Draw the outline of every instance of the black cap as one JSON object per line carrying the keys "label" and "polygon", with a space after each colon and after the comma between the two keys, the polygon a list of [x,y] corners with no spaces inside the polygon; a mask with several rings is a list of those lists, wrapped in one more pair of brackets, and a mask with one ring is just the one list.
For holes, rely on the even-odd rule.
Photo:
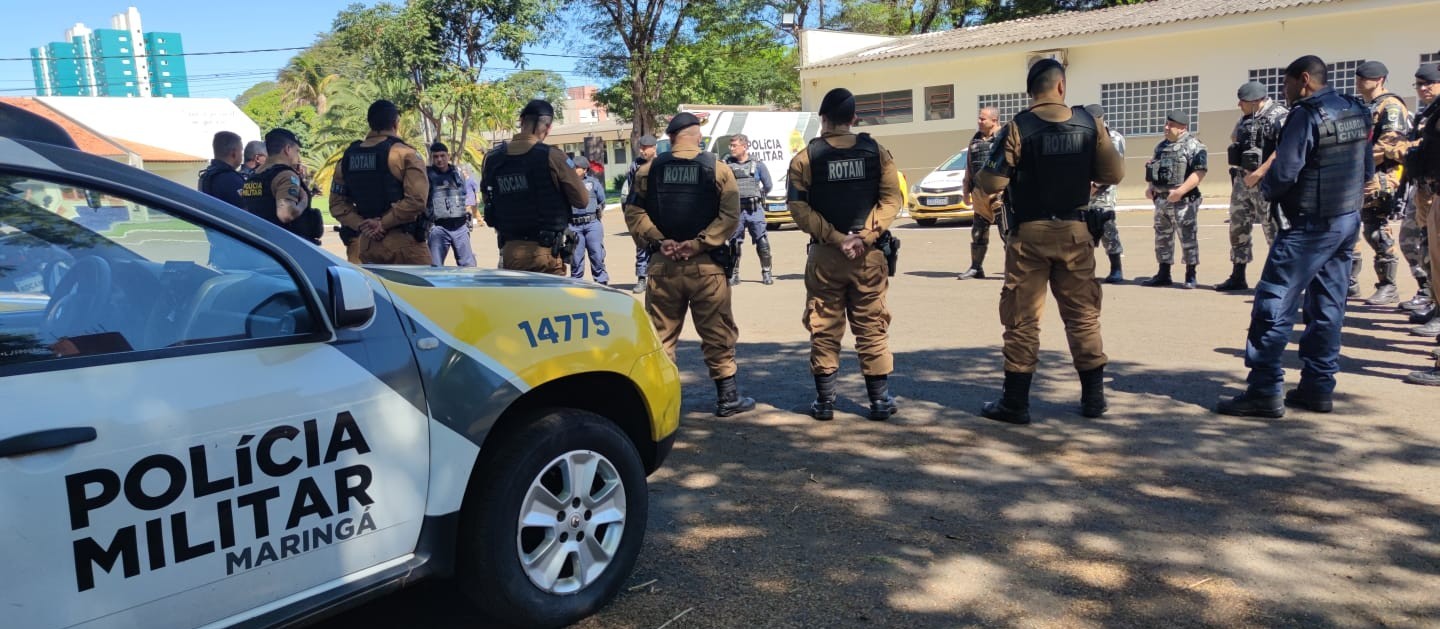
{"label": "black cap", "polygon": [[533,99],[528,102],[520,112],[520,117],[554,117],[554,110],[552,105],[545,100],[537,99]]}
{"label": "black cap", "polygon": [[1181,125],[1189,126],[1189,115],[1185,110],[1174,109],[1167,112],[1167,121]]}
{"label": "black cap", "polygon": [[667,134],[672,135],[677,133],[682,130],[692,126],[699,126],[701,122],[698,117],[689,112],[681,112],[674,116],[670,121],[666,129]]}
{"label": "black cap", "polygon": [[443,152],[447,153],[450,152],[447,146],[443,142],[437,141],[430,145],[429,152],[434,153],[439,152]]}
{"label": "black cap", "polygon": [[1388,77],[1389,70],[1382,62],[1372,60],[1362,63],[1357,67],[1355,72],[1357,77],[1368,79],[1376,79]]}
{"label": "black cap", "polygon": [[657,146],[657,139],[652,135],[647,134],[641,136],[638,140],[639,146],[648,147]]}
{"label": "black cap", "polygon": [[298,139],[292,132],[287,129],[281,128],[276,128],[266,133],[265,138],[266,145],[274,144],[279,139],[283,139],[303,147]]}
{"label": "black cap", "polygon": [[1420,65],[1415,74],[1415,78],[1431,83],[1440,82],[1440,64],[1432,63],[1427,63]]}
{"label": "black cap", "polygon": [[1263,100],[1268,94],[1266,86],[1256,81],[1251,81],[1242,85],[1237,91],[1237,98],[1242,101],[1250,102]]}
{"label": "black cap", "polygon": [[1084,107],[1085,111],[1095,118],[1103,118],[1105,114],[1104,108],[1098,104],[1091,104]]}
{"label": "black cap", "polygon": [[574,169],[577,168],[590,169],[590,161],[586,157],[582,156],[577,156],[572,159]]}

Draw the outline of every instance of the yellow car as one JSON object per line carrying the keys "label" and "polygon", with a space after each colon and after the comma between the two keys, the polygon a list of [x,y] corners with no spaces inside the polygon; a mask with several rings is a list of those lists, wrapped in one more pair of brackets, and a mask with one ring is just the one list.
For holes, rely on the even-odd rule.
{"label": "yellow car", "polygon": [[964,192],[968,148],[948,159],[908,191],[912,193],[913,199],[909,206],[911,216],[920,226],[933,226],[941,219],[973,219],[974,211],[968,204]]}
{"label": "yellow car", "polygon": [[[785,224],[794,222],[785,198],[781,197],[770,197],[766,199],[765,219],[769,230],[777,230]],[[903,172],[897,172],[899,179],[899,185],[902,192],[902,207],[909,207],[912,202],[909,185]]]}

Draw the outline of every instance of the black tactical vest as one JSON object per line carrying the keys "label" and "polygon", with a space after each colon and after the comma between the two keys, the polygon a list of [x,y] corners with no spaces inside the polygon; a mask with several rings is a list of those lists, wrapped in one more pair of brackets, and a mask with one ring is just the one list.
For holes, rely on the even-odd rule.
{"label": "black tactical vest", "polygon": [[284,164],[274,164],[248,178],[241,190],[240,195],[247,211],[318,245],[323,234],[323,220],[318,210],[311,207],[311,199],[309,193],[305,193],[305,203],[300,216],[289,223],[280,222],[276,209],[277,200],[273,192],[272,184],[275,178],[284,174],[297,172],[291,167]]}
{"label": "black tactical vest", "polygon": [[1294,186],[1289,190],[1280,205],[1290,216],[1335,216],[1360,210],[1363,199],[1365,160],[1372,159],[1369,143],[1372,121],[1368,107],[1360,99],[1335,93],[1333,98],[1340,99],[1342,107],[1324,103],[1321,99],[1309,98],[1300,101],[1299,106],[1305,108],[1317,121],[1319,129],[1318,139]]}
{"label": "black tactical vest", "polygon": [[389,137],[373,146],[363,147],[361,141],[353,142],[342,157],[341,166],[348,197],[355,207],[359,215],[367,219],[379,218],[387,212],[393,203],[404,197],[403,182],[390,173],[388,165],[389,152],[395,144],[405,145],[397,138]]}
{"label": "black tactical vest", "polygon": [[1020,159],[1008,189],[1016,223],[1046,219],[1089,207],[1090,189],[1098,137],[1098,127],[1093,117],[1081,107],[1072,107],[1072,118],[1063,122],[1049,122],[1028,110],[1015,116],[1012,131],[1020,134]]}
{"label": "black tactical vest", "polygon": [[212,179],[215,175],[228,170],[234,171],[224,164],[218,164],[212,161],[208,166],[199,173],[198,180],[197,190],[205,194],[213,197],[215,196],[210,188]]}
{"label": "black tactical vest", "polygon": [[1440,180],[1440,128],[1437,128],[1437,117],[1440,117],[1440,99],[1437,99],[1419,113],[1412,132],[1414,138],[1420,140],[1420,144],[1411,150],[1406,162],[1406,170],[1413,173],[1414,177],[1421,179]]}
{"label": "black tactical vest", "polygon": [[973,179],[989,160],[995,145],[997,135],[987,139],[978,136],[971,141],[967,158],[967,177],[971,177],[973,186]]}
{"label": "black tactical vest", "polygon": [[756,176],[756,161],[752,158],[743,164],[733,161],[727,157],[726,162],[734,174],[741,199],[755,199],[761,197],[761,188],[759,180]]}
{"label": "black tactical vest", "polygon": [[811,183],[808,193],[810,205],[836,229],[846,233],[862,230],[868,217],[878,203],[881,174],[880,147],[868,133],[861,133],[856,138],[856,144],[851,148],[843,149],[834,147],[821,137],[814,138],[808,145],[811,176]]}
{"label": "black tactical vest", "polygon": [[554,180],[550,167],[550,146],[537,142],[527,153],[519,155],[506,155],[507,145],[502,144],[486,156],[482,171],[482,188],[488,208],[486,215],[503,240],[541,241],[542,233],[560,234],[565,231],[570,221],[571,207]]}
{"label": "black tactical vest", "polygon": [[682,158],[670,153],[661,154],[651,162],[646,181],[646,212],[659,230],[668,239],[679,241],[694,239],[719,216],[720,196],[715,180],[716,159],[713,153],[701,152],[694,158]]}
{"label": "black tactical vest", "polygon": [[430,192],[427,211],[432,219],[452,219],[466,216],[464,183],[457,169],[452,166],[450,170],[442,173],[432,166],[427,168],[427,174]]}

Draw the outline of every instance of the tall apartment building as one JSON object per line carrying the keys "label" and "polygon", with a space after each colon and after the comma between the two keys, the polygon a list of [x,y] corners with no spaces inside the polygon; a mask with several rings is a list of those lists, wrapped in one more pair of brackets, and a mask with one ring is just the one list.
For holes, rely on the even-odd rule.
{"label": "tall apartment building", "polygon": [[131,6],[126,12],[113,15],[110,29],[90,29],[80,22],[65,32],[65,42],[53,42],[30,50],[36,93],[41,96],[189,97],[189,89],[181,34],[171,32],[143,32],[139,11]]}

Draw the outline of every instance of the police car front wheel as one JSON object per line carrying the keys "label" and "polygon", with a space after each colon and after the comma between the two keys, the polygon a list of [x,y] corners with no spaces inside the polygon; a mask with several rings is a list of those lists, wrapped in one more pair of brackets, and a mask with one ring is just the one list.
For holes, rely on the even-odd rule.
{"label": "police car front wheel", "polygon": [[462,590],[483,612],[497,620],[525,627],[564,626],[592,614],[615,596],[632,569],[642,542],[649,503],[643,465],[634,443],[612,422],[584,410],[548,410],[520,429],[484,446],[491,453],[477,469],[462,517],[460,579]]}

